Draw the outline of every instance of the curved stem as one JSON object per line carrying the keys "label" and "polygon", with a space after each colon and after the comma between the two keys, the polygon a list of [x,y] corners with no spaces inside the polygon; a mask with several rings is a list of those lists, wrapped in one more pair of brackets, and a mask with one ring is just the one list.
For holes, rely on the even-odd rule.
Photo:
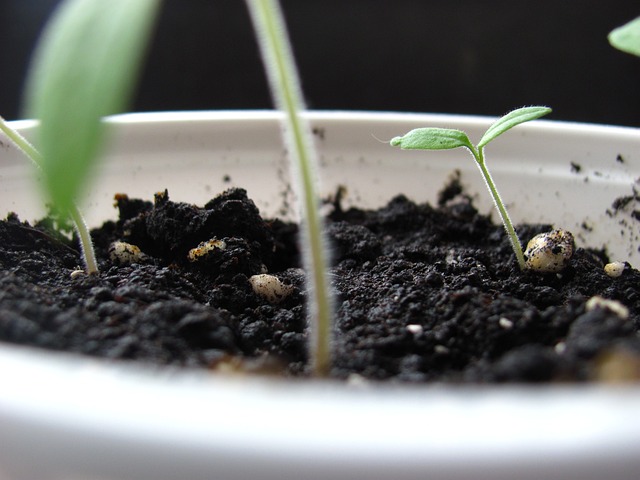
{"label": "curved stem", "polygon": [[29,141],[14,129],[8,125],[8,124],[0,115],[0,130],[32,161],[36,167],[42,170],[42,156]]}
{"label": "curved stem", "polygon": [[512,247],[517,259],[520,269],[523,270],[527,267],[520,241],[514,228],[505,206],[494,183],[489,171],[486,167],[484,158],[483,147],[476,150],[471,150],[474,156],[487,186],[500,216],[504,227],[507,233]]}
{"label": "curved stem", "polygon": [[73,221],[77,232],[81,247],[82,255],[84,262],[87,275],[88,274],[95,274],[99,273],[98,266],[89,229],[82,215],[77,206],[73,205],[69,213],[69,214]]}

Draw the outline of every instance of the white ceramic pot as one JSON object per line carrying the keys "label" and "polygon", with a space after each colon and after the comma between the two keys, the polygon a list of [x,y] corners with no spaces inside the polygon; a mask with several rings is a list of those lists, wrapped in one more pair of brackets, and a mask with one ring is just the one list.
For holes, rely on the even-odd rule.
{"label": "white ceramic pot", "polygon": [[[197,371],[155,369],[0,344],[0,480],[63,479],[319,479],[553,479],[634,479],[640,470],[640,388],[576,385],[533,387],[355,386],[323,381],[279,381],[262,378],[228,378]],[[278,114],[271,112],[190,112],[182,113],[125,115],[109,119],[115,134],[85,207],[90,224],[116,215],[111,200],[116,191],[147,198],[166,187],[173,199],[201,203],[229,186],[244,186],[266,216],[288,212],[287,168],[279,135]],[[638,200],[632,198],[623,209],[613,214],[612,203],[621,196],[633,196],[640,169],[640,134],[633,129],[540,121],[513,129],[487,148],[488,164],[515,221],[548,222],[572,230],[581,246],[606,247],[615,259],[628,260],[638,267]],[[403,152],[380,142],[419,126],[442,126],[464,129],[477,140],[492,119],[476,117],[327,112],[310,114],[321,155],[324,193],[331,193],[340,185],[347,186],[347,204],[378,207],[400,192],[416,200],[432,200],[455,168],[462,172],[462,182],[475,196],[481,211],[490,212],[492,206],[472,159],[464,151],[430,152]],[[30,165],[3,140],[0,146],[0,197],[3,209],[30,220],[42,213],[38,196],[33,194]],[[27,122],[18,124],[28,136],[34,125]]]}

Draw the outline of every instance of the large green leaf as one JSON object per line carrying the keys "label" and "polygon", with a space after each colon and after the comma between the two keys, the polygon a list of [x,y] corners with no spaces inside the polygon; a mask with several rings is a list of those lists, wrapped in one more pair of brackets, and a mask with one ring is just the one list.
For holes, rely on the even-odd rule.
{"label": "large green leaf", "polygon": [[27,115],[39,119],[41,123],[36,141],[43,158],[44,183],[53,202],[61,211],[69,211],[85,182],[104,136],[101,117],[123,111],[133,89],[153,23],[161,0],[66,0],[59,7],[48,24],[35,51],[27,82],[26,95]]}
{"label": "large green leaf", "polygon": [[640,17],[637,18],[620,27],[616,28],[609,34],[608,39],[612,46],[624,52],[639,56],[640,56]]}
{"label": "large green leaf", "polygon": [[522,123],[537,119],[548,114],[552,111],[549,107],[534,106],[532,107],[525,107],[514,110],[502,117],[489,127],[479,142],[477,146],[480,149],[487,145],[491,141],[508,130]]}
{"label": "large green leaf", "polygon": [[473,148],[469,139],[465,132],[453,129],[433,128],[419,128],[412,130],[403,136],[393,138],[390,143],[393,146],[399,146],[403,149],[438,150],[452,149],[462,147]]}

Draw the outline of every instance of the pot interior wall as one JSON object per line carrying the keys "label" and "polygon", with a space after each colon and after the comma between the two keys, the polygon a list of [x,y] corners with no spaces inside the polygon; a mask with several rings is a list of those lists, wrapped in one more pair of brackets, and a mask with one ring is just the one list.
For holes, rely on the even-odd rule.
{"label": "pot interior wall", "polygon": [[[202,204],[222,190],[234,186],[246,188],[265,216],[295,217],[286,156],[280,141],[277,112],[194,112],[122,115],[108,120],[114,134],[96,177],[89,185],[83,206],[90,224],[95,225],[105,218],[114,218],[113,195],[118,192],[151,199],[155,192],[167,188],[172,199]],[[539,121],[518,127],[492,143],[486,150],[487,162],[515,222],[546,223],[572,230],[579,244],[597,248],[606,247],[612,258],[639,264],[638,242],[640,199],[635,193],[637,180],[640,176],[640,136],[634,129]],[[326,112],[311,112],[310,118],[321,157],[324,196],[332,195],[340,185],[346,187],[345,206],[377,207],[401,193],[415,200],[435,202],[438,193],[455,170],[460,170],[463,184],[482,212],[491,213],[493,207],[473,160],[464,150],[433,152],[402,151],[390,147],[386,141],[415,127],[438,126],[463,129],[476,141],[493,119],[477,117]],[[5,142],[0,170],[0,198],[6,211],[14,210],[27,220],[43,214],[41,198],[33,194],[32,167]],[[19,123],[29,137],[35,128],[31,122]]]}

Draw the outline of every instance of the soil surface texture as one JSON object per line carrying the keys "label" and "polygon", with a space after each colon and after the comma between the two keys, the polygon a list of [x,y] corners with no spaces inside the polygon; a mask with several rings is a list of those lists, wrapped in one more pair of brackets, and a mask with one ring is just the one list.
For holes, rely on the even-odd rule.
{"label": "soil surface texture", "polygon": [[[560,274],[520,271],[504,230],[478,211],[453,182],[442,194],[438,206],[418,205],[399,195],[378,211],[343,210],[336,199],[328,216],[327,233],[333,248],[332,284],[336,297],[333,376],[337,378],[422,382],[557,382],[637,379],[640,369],[640,273],[625,263],[618,277],[605,273],[606,254],[577,247],[568,265]],[[230,189],[202,207],[171,201],[167,192],[157,194],[153,202],[115,196],[121,217],[93,231],[101,273],[89,276],[77,270],[82,261],[76,242],[56,233],[48,219],[31,226],[12,215],[0,223],[0,341],[116,359],[134,360],[156,365],[178,365],[222,371],[257,371],[292,376],[308,376],[307,329],[304,280],[296,244],[297,225],[264,219],[243,189]],[[516,227],[522,240],[551,229],[550,225],[520,225]],[[261,291],[257,279],[268,285]],[[277,277],[254,277],[265,273]]]}

